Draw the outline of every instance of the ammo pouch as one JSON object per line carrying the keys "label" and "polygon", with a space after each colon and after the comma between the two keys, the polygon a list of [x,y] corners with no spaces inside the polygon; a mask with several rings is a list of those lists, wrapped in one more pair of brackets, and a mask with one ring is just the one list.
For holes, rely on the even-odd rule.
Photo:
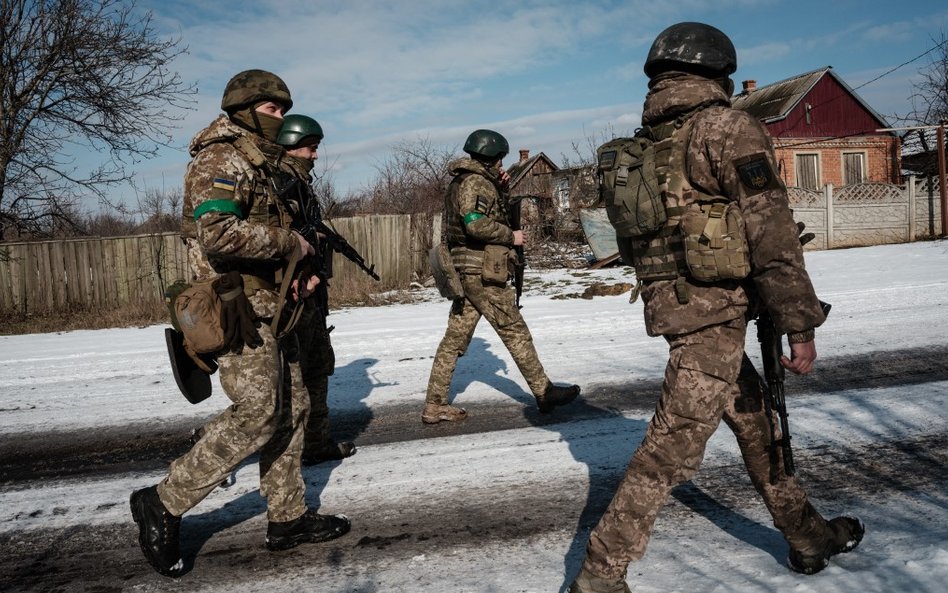
{"label": "ammo pouch", "polygon": [[745,233],[745,224],[741,213],[735,202],[713,201],[695,203],[682,216],[680,227],[684,243],[685,261],[691,277],[696,281],[709,282],[745,278],[750,272],[749,251]]}
{"label": "ammo pouch", "polygon": [[463,298],[464,294],[460,277],[454,265],[448,246],[444,242],[432,247],[429,252],[429,261],[436,286],[442,297],[451,300]]}
{"label": "ammo pouch", "polygon": [[505,284],[512,273],[513,259],[511,256],[512,251],[508,246],[493,244],[489,244],[484,247],[483,257],[482,278],[484,282],[494,284]]}
{"label": "ammo pouch", "polygon": [[183,334],[186,347],[192,352],[200,354],[220,351],[226,347],[225,335],[221,323],[221,298],[215,290],[215,280],[194,282],[179,293],[173,301],[174,314],[172,319]]}

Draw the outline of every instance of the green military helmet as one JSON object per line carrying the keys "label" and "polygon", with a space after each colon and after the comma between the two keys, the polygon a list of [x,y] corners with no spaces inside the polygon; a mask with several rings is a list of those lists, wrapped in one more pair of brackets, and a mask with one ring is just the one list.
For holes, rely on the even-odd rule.
{"label": "green military helmet", "polygon": [[509,151],[509,145],[504,136],[497,132],[485,129],[478,129],[471,133],[466,140],[463,150],[472,156],[479,156],[488,159],[502,159]]}
{"label": "green military helmet", "polygon": [[268,71],[256,69],[251,69],[239,73],[230,79],[224,90],[221,107],[226,113],[231,114],[243,108],[262,101],[271,101],[283,105],[285,110],[289,110],[293,104],[288,87],[280,77]]}
{"label": "green military helmet", "polygon": [[643,69],[650,79],[661,73],[674,70],[688,72],[711,78],[725,77],[735,72],[737,65],[736,52],[732,42],[722,31],[710,25],[694,22],[683,22],[668,27],[657,36],[650,49]]}
{"label": "green military helmet", "polygon": [[324,137],[323,131],[319,123],[314,119],[308,116],[297,114],[293,114],[285,117],[275,143],[288,148],[299,145],[308,138],[315,138],[317,145]]}

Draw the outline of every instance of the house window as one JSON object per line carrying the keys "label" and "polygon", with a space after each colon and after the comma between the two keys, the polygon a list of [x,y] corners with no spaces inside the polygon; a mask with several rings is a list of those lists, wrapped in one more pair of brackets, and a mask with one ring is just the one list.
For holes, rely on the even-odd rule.
{"label": "house window", "polygon": [[569,209],[569,179],[564,177],[559,179],[557,182],[556,192],[558,209],[562,211]]}
{"label": "house window", "polygon": [[796,183],[797,187],[812,190],[818,190],[820,187],[820,161],[818,153],[801,153],[795,155]]}
{"label": "house window", "polygon": [[866,182],[866,177],[865,173],[866,169],[865,163],[866,157],[864,152],[843,152],[843,182],[846,186]]}

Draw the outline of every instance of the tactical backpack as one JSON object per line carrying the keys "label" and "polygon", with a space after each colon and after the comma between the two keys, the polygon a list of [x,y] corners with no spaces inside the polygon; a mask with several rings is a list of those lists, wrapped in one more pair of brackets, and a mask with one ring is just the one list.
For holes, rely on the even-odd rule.
{"label": "tactical backpack", "polygon": [[[632,138],[618,138],[604,144],[597,149],[598,172],[600,179],[600,192],[609,219],[616,231],[617,237],[640,237],[658,230],[667,220],[666,210],[662,194],[661,184],[655,164],[656,156],[656,140],[652,135],[652,129],[647,126],[639,129]],[[661,150],[670,150],[670,142],[664,142]]]}
{"label": "tactical backpack", "polygon": [[687,303],[688,296],[683,282],[686,277],[705,282],[745,278],[751,272],[743,218],[737,205],[726,197],[707,194],[690,185],[687,175],[687,150],[696,115],[700,108],[656,126],[644,126],[631,138],[619,138],[603,144],[597,151],[601,195],[615,230],[620,255],[625,262],[634,266],[639,281],[678,280],[678,299]]}

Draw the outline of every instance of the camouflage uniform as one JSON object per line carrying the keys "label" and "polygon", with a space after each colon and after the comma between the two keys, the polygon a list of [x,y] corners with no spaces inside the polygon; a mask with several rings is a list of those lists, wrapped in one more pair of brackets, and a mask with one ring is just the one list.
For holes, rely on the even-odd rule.
{"label": "camouflage uniform", "polygon": [[[158,485],[158,497],[171,514],[179,516],[197,504],[248,456],[260,450],[260,490],[267,497],[269,521],[290,522],[306,513],[300,458],[309,403],[304,391],[290,388],[287,344],[278,344],[266,322],[258,326],[263,345],[254,349],[244,346],[240,352],[222,354],[218,359],[221,387],[234,404],[204,426],[204,435],[189,452],[172,462],[168,476]],[[207,279],[232,270],[240,271],[254,314],[265,322],[278,313],[278,283],[288,255],[299,249],[299,241],[288,228],[288,214],[276,204],[261,168],[251,165],[247,151],[257,148],[255,155],[269,161],[283,149],[239,127],[222,115],[192,140],[190,147],[192,158],[185,177],[184,233],[194,279]],[[249,142],[249,148],[237,149],[235,142]]]}
{"label": "camouflage uniform", "polygon": [[[770,310],[778,330],[795,342],[808,342],[824,318],[807,273],[785,189],[777,174],[771,138],[761,124],[748,113],[731,109],[729,99],[716,82],[694,75],[672,72],[653,80],[645,103],[643,125],[656,125],[703,106],[696,116],[688,145],[686,170],[691,186],[736,202],[744,217],[751,261],[751,276],[745,281],[701,283],[686,279],[687,302],[681,302],[673,279],[646,282],[642,290],[646,328],[649,335],[661,335],[669,342],[670,350],[661,396],[644,438],[632,458],[614,498],[589,538],[583,572],[613,580],[623,579],[628,563],[643,556],[656,517],[674,486],[693,477],[704,455],[706,443],[723,419],[736,436],[747,470],[779,529],[794,551],[817,554],[830,535],[826,522],[807,500],[807,495],[795,478],[787,476],[777,453],[770,448],[772,425],[764,409],[761,381],[751,365],[742,365],[748,309],[757,297]],[[769,180],[750,183],[741,175],[744,162],[769,169]],[[695,197],[687,191],[677,197],[686,207]]]}
{"label": "camouflage uniform", "polygon": [[516,304],[515,289],[506,283],[490,283],[482,279],[484,248],[489,245],[509,248],[508,260],[513,261],[513,231],[508,225],[506,197],[502,193],[497,170],[488,168],[472,158],[462,158],[451,164],[450,173],[454,178],[445,197],[445,212],[446,237],[455,266],[461,275],[465,298],[454,300],[449,316],[447,330],[437,350],[427,389],[426,404],[447,405],[449,388],[458,357],[466,351],[480,318],[485,317],[506,346],[534,395],[539,398],[550,383],[536,352],[530,332]]}
{"label": "camouflage uniform", "polygon": [[[309,395],[310,411],[305,430],[304,458],[323,449],[337,446],[330,434],[328,395],[329,376],[334,373],[335,357],[327,326],[328,304],[328,278],[322,278],[315,292],[303,300],[303,310],[294,331],[298,349],[298,364],[291,364],[292,383],[294,391],[306,391]],[[310,194],[310,172],[300,164],[297,159],[287,156],[280,161],[280,169],[297,182],[294,186],[299,189],[294,196],[288,196],[290,202],[289,207],[297,211],[296,216],[302,216],[302,209],[307,207],[308,202],[316,198]],[[329,246],[317,245],[317,257],[324,257]]]}

